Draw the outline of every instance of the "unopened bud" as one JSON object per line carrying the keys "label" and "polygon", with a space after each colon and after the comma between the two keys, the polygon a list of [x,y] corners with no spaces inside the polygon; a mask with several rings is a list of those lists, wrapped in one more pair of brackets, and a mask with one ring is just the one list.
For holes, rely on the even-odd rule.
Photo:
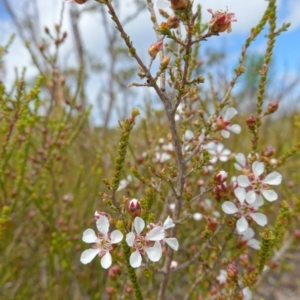
{"label": "unopened bud", "polygon": [[234,262],[232,262],[227,266],[226,273],[227,271],[227,276],[232,279],[234,279],[237,275],[238,271],[236,266]]}
{"label": "unopened bud", "polygon": [[105,291],[107,295],[113,295],[115,292],[114,288],[111,286],[107,286],[109,287],[106,287]]}
{"label": "unopened bud", "polygon": [[128,206],[128,210],[131,216],[134,217],[138,217],[136,216],[140,217],[141,215],[142,210],[141,207],[140,202],[136,199],[132,199],[131,201],[130,199]]}
{"label": "unopened bud", "polygon": [[275,153],[275,148],[272,146],[270,145],[266,147],[262,152],[262,156],[269,157],[273,156]]}
{"label": "unopened bud", "polygon": [[277,111],[279,106],[279,102],[277,101],[271,101],[268,105],[268,111],[269,113],[273,113]]}
{"label": "unopened bud", "polygon": [[214,180],[216,184],[221,184],[227,181],[228,175],[226,171],[222,170],[221,170],[215,175]]}
{"label": "unopened bud", "polygon": [[206,218],[207,224],[207,228],[212,231],[215,231],[219,223],[218,222],[216,218],[212,217],[208,217]]}
{"label": "unopened bud", "polygon": [[121,269],[119,265],[114,265],[109,269],[108,273],[108,277],[113,280],[116,279],[117,276],[121,274],[122,270],[121,272]]}
{"label": "unopened bud", "polygon": [[250,264],[248,255],[246,254],[242,254],[242,256],[241,254],[239,258],[240,260],[240,264],[245,267],[247,268],[249,265]]}
{"label": "unopened bud", "polygon": [[163,45],[163,41],[161,41],[159,42],[154,43],[148,48],[148,52],[150,56],[150,57],[154,59],[160,50],[162,50]]}
{"label": "unopened bud", "polygon": [[161,62],[161,65],[163,69],[166,69],[170,61],[171,57],[172,56],[166,56],[168,57],[164,57]]}
{"label": "unopened bud", "polygon": [[180,20],[178,16],[174,14],[175,15],[171,15],[167,20],[167,24],[169,28],[174,29],[178,28],[180,23]]}
{"label": "unopened bud", "polygon": [[170,0],[171,2],[171,8],[174,10],[179,10],[184,9],[188,6],[189,0]]}
{"label": "unopened bud", "polygon": [[172,269],[172,270],[177,268],[178,266],[178,262],[176,261],[171,261],[170,269]]}
{"label": "unopened bud", "polygon": [[250,128],[255,126],[256,122],[256,119],[254,115],[252,114],[251,114],[247,117],[246,122],[246,123]]}

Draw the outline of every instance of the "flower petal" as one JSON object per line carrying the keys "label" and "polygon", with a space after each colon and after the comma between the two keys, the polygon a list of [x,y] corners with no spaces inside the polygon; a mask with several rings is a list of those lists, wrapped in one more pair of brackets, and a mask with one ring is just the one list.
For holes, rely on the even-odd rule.
{"label": "flower petal", "polygon": [[252,248],[258,250],[260,250],[260,242],[257,240],[252,238],[248,240],[247,245]]}
{"label": "flower petal", "polygon": [[229,201],[225,201],[222,205],[222,209],[225,213],[229,214],[233,214],[239,211],[238,210],[238,209],[234,203]]}
{"label": "flower petal", "polygon": [[247,186],[251,185],[251,183],[248,177],[249,176],[243,175],[239,175],[237,178],[238,185],[241,187],[249,187]]}
{"label": "flower petal", "polygon": [[228,125],[227,129],[232,132],[236,134],[240,134],[241,130],[241,126],[237,124],[234,124],[229,126]]}
{"label": "flower petal", "polygon": [[221,135],[225,138],[229,138],[230,136],[230,131],[228,131],[224,129],[225,130],[221,130]]}
{"label": "flower petal", "polygon": [[173,250],[177,251],[179,247],[179,244],[177,239],[175,238],[165,238],[164,240]]}
{"label": "flower petal", "polygon": [[243,168],[246,164],[246,159],[244,154],[242,153],[238,153],[235,157],[236,160]]}
{"label": "flower petal", "polygon": [[255,178],[257,178],[263,173],[265,168],[264,163],[256,161],[254,163],[253,161],[252,168]]}
{"label": "flower petal", "polygon": [[272,190],[263,190],[261,191],[262,195],[266,198],[265,199],[271,202],[276,201],[278,198],[278,196],[276,192]]}
{"label": "flower petal", "polygon": [[161,226],[156,226],[146,234],[146,240],[153,241],[161,241],[165,236],[164,228]]}
{"label": "flower petal", "polygon": [[162,250],[160,242],[155,242],[154,246],[152,247],[145,247],[145,250],[147,254],[149,259],[154,262],[155,262],[159,261],[162,255]]}
{"label": "flower petal", "polygon": [[135,234],[132,232],[131,232],[127,234],[126,237],[126,242],[130,248],[131,247],[132,247],[134,243],[135,238]]}
{"label": "flower petal", "polygon": [[171,228],[175,226],[175,225],[172,219],[168,216],[164,223],[163,222],[163,227],[165,230]]}
{"label": "flower petal", "polygon": [[224,116],[224,120],[228,121],[229,120],[233,118],[237,113],[238,115],[238,111],[235,108],[231,107],[227,109]]}
{"label": "flower petal", "polygon": [[248,223],[245,217],[243,216],[237,221],[236,226],[236,227],[239,232],[243,232],[246,231],[248,227]]}
{"label": "flower petal", "polygon": [[241,204],[244,204],[244,202],[246,199],[246,190],[244,188],[238,187],[234,190],[234,193],[237,198]]}
{"label": "flower petal", "polygon": [[101,218],[97,219],[96,224],[98,231],[104,235],[107,236],[107,235],[109,228],[109,221],[107,217],[105,216],[101,216],[99,217]]}
{"label": "flower petal", "polygon": [[252,204],[256,201],[257,197],[257,193],[253,190],[251,190],[247,192],[246,196],[246,200],[248,204]]}
{"label": "flower petal", "polygon": [[250,215],[255,222],[259,225],[263,227],[264,226],[266,225],[268,221],[266,215],[265,215],[261,213],[250,213]]}
{"label": "flower petal", "polygon": [[242,233],[242,236],[243,240],[247,240],[247,241],[254,237],[255,233],[253,229],[250,227],[248,227],[247,230]]}
{"label": "flower petal", "polygon": [[273,185],[277,185],[281,184],[282,180],[282,175],[280,173],[276,172],[273,172],[269,174],[264,178],[263,183]]}
{"label": "flower petal", "polygon": [[104,269],[108,269],[111,266],[112,262],[112,258],[110,253],[109,252],[108,250],[101,259],[101,265]]}
{"label": "flower petal", "polygon": [[118,230],[113,230],[115,231],[111,232],[110,239],[111,239],[111,243],[114,244],[119,243],[123,238],[123,234]]}
{"label": "flower petal", "polygon": [[94,243],[96,242],[98,238],[93,229],[88,229],[84,231],[83,234],[82,240],[87,243]]}
{"label": "flower petal", "polygon": [[238,163],[234,163],[234,168],[235,166],[236,170],[240,170],[238,171],[242,170],[242,168]]}
{"label": "flower petal", "polygon": [[142,260],[141,254],[137,251],[136,251],[132,253],[130,257],[130,264],[133,268],[137,268],[140,267]]}
{"label": "flower petal", "polygon": [[253,202],[251,206],[255,208],[257,208],[263,205],[264,203],[262,196],[260,194],[256,194],[257,196],[257,197],[254,203]]}
{"label": "flower petal", "polygon": [[134,221],[134,227],[137,234],[139,236],[142,231],[144,228],[145,227],[145,223],[143,219],[139,217],[136,217]]}
{"label": "flower petal", "polygon": [[100,249],[88,249],[84,251],[81,255],[80,259],[81,263],[86,264],[87,264],[93,260],[97,255],[98,253],[99,255]]}

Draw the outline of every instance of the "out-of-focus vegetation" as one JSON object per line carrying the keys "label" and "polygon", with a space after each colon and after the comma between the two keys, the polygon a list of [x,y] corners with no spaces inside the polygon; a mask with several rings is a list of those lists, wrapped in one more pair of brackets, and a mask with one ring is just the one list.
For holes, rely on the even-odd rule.
{"label": "out-of-focus vegetation", "polygon": [[[76,70],[63,70],[58,67],[59,50],[67,36],[58,24],[52,29],[46,28],[47,43],[40,41],[27,41],[26,45],[40,74],[32,84],[28,83],[25,73],[18,76],[11,88],[0,83],[0,202],[1,206],[0,221],[0,298],[17,300],[32,299],[133,299],[133,290],[124,267],[121,271],[103,270],[97,259],[88,265],[82,265],[79,260],[81,252],[88,247],[81,240],[83,230],[94,227],[93,214],[95,210],[104,210],[117,217],[117,213],[102,202],[107,197],[102,193],[109,193],[102,179],[112,179],[121,129],[108,127],[116,103],[122,99],[120,95],[126,88],[125,81],[133,76],[134,69],[129,67],[123,79],[115,68],[125,51],[116,41],[114,49],[110,48],[110,71],[107,75],[109,105],[104,113],[103,126],[95,127],[89,120],[90,109],[87,95],[91,93],[86,87],[88,68],[78,38],[77,47],[79,61],[83,64]],[[154,202],[151,213],[159,218],[172,213],[165,203],[173,203],[170,186],[165,178],[178,172],[173,162],[159,162],[155,153],[166,151],[175,162],[175,153],[171,150],[163,150],[162,146],[167,144],[171,139],[164,111],[153,109],[145,104],[144,117],[139,117],[130,137],[128,151],[122,173],[122,179],[132,176],[124,189],[117,192],[117,196],[125,207],[131,198],[143,199],[151,194]],[[283,175],[283,182],[277,190],[280,201],[263,209],[268,216],[270,227],[274,226],[282,200],[286,200],[292,209],[288,218],[284,219],[286,230],[281,242],[289,242],[288,249],[271,266],[275,268],[275,264],[282,264],[275,272],[284,273],[288,267],[284,262],[285,254],[294,255],[299,251],[300,185],[300,162],[299,151],[300,124],[299,111],[292,109],[284,115],[279,112],[264,121],[260,131],[258,154],[262,155],[265,148],[270,145],[276,150],[268,159],[276,159],[276,164],[286,163],[277,169]],[[213,298],[213,290],[220,268],[226,268],[228,262],[224,256],[215,266],[211,262],[227,242],[233,258],[237,259],[244,250],[237,249],[230,230],[219,240],[210,244],[211,248],[200,256],[195,264],[173,275],[168,288],[168,299],[181,299],[192,285],[195,275],[202,277],[201,288],[196,285],[190,293],[190,299],[197,299],[199,291]],[[189,203],[194,194],[198,194],[204,184],[211,182],[212,174],[200,167],[187,182],[184,194],[184,211],[191,215],[197,211],[209,217],[214,210],[221,212],[219,203],[209,191],[195,204]],[[183,222],[185,229],[176,236],[180,242],[180,253],[175,254],[174,259],[180,262],[188,261],[202,245],[207,224],[204,219],[197,221],[191,217]],[[199,130],[199,109],[209,112],[218,102],[217,86],[206,91],[199,91],[199,96],[187,105],[181,125],[182,134],[186,129]],[[225,167],[231,176],[236,174],[233,165],[236,152],[250,153],[251,149],[251,135],[245,122],[249,114],[240,114],[234,121],[242,126],[242,136],[233,136],[223,144],[232,151],[228,163],[219,163],[214,173]],[[160,279],[159,275],[151,276],[158,269],[156,265],[146,269],[137,270],[137,274],[145,299],[155,299]],[[244,74],[247,81],[245,88],[232,96],[233,103],[239,105],[239,98],[246,97],[250,101],[257,91],[258,75],[254,68]],[[112,254],[115,262],[122,266],[124,254],[119,250]],[[154,193],[149,187],[149,181],[160,186],[160,193]],[[0,53],[1,61],[5,61],[4,53],[10,50],[3,44]],[[258,253],[249,249],[248,254],[254,261],[258,259]],[[208,198],[212,200],[212,208],[206,208],[203,201]],[[117,38],[115,32],[109,38],[111,48]],[[252,58],[252,64],[262,64],[259,56]],[[47,52],[48,42],[54,47],[54,52]],[[263,277],[256,288],[267,285]],[[274,251],[275,256],[282,244],[278,243]],[[137,176],[143,176],[148,183],[144,184]],[[72,7],[71,13],[76,19],[76,8]],[[266,163],[271,170],[272,164],[266,158]],[[201,74],[205,74],[205,66],[201,66]],[[275,100],[271,95],[265,102]],[[73,32],[79,31],[74,23]],[[235,227],[227,220],[228,226]]]}

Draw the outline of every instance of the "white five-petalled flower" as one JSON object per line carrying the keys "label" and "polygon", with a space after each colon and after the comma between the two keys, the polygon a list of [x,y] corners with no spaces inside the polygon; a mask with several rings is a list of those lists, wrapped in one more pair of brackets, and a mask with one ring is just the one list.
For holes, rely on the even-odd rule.
{"label": "white five-petalled flower", "polygon": [[93,229],[88,229],[83,232],[83,236],[82,238],[84,242],[89,243],[94,243],[92,249],[85,250],[82,254],[80,258],[81,263],[86,264],[90,262],[98,255],[101,257],[101,266],[105,269],[109,268],[112,263],[112,258],[110,252],[113,248],[113,244],[119,243],[123,238],[123,234],[119,230],[115,230],[109,234],[108,232],[109,228],[109,219],[105,216],[100,216],[100,218],[96,220],[96,225],[99,232],[97,237]]}
{"label": "white five-petalled flower", "polygon": [[161,245],[159,241],[163,240],[165,237],[164,228],[161,226],[157,226],[152,229],[147,233],[141,233],[145,227],[145,223],[143,219],[137,216],[134,220],[133,227],[135,232],[131,232],[126,235],[126,241],[129,247],[134,247],[135,251],[131,254],[130,259],[130,265],[134,268],[138,268],[141,264],[142,260],[142,256],[147,252],[148,257],[151,261],[155,262],[159,261],[162,255],[162,249]]}
{"label": "white five-petalled flower", "polygon": [[261,203],[262,201],[262,194],[266,200],[272,202],[278,199],[278,195],[275,191],[268,189],[268,185],[278,185],[282,182],[282,177],[280,173],[276,172],[272,172],[266,176],[263,174],[265,169],[265,165],[261,162],[255,161],[252,165],[253,174],[248,175],[242,175],[238,176],[237,180],[239,187],[246,188],[247,192],[246,196],[246,200],[249,204],[254,203],[258,198]]}
{"label": "white five-petalled flower", "polygon": [[235,197],[236,196],[238,200],[237,205],[230,201],[225,201],[222,205],[222,209],[225,213],[230,214],[235,214],[239,219],[236,224],[236,229],[237,227],[238,232],[242,233],[246,231],[249,225],[247,219],[252,219],[259,225],[264,227],[267,223],[267,217],[263,214],[258,212],[258,207],[262,205],[258,200],[254,203],[250,204],[246,202],[246,191],[239,187],[234,190]]}
{"label": "white five-petalled flower", "polygon": [[241,126],[237,124],[231,124],[230,120],[238,113],[236,109],[232,107],[229,107],[225,112],[224,116],[222,116],[222,115],[217,118],[215,122],[217,128],[221,131],[221,135],[225,138],[229,138],[231,132],[238,134],[241,132]]}

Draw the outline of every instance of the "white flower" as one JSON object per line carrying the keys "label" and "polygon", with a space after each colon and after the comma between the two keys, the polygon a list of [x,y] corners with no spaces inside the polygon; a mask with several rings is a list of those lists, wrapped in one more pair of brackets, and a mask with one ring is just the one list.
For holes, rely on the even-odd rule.
{"label": "white flower", "polygon": [[101,257],[101,266],[105,269],[109,268],[112,263],[112,258],[109,252],[113,249],[112,244],[116,244],[120,242],[123,238],[123,234],[119,230],[115,230],[108,235],[109,225],[109,219],[105,216],[100,216],[100,218],[96,220],[96,225],[99,232],[98,237],[93,229],[88,229],[83,232],[83,236],[82,238],[84,242],[89,243],[95,243],[91,249],[85,250],[82,254],[80,258],[81,263],[86,264],[90,262],[98,255]]}
{"label": "white flower", "polygon": [[155,152],[155,159],[154,157],[153,162],[157,162],[162,163],[168,160],[172,157],[170,154],[164,152],[160,153],[161,152]]}
{"label": "white flower", "polygon": [[241,171],[243,169],[247,169],[248,165],[248,162],[244,154],[243,153],[239,153],[237,154],[236,154],[235,158],[237,162],[238,163],[234,163],[234,167],[238,170]]}
{"label": "white flower", "polygon": [[166,151],[173,152],[174,151],[174,147],[172,142],[170,142],[167,144],[162,145],[162,149]]}
{"label": "white flower", "polygon": [[[155,262],[159,261],[162,255],[162,250],[161,245],[159,241],[163,240],[165,236],[164,228],[160,226],[157,226],[149,231],[150,232],[141,234],[144,228],[145,228],[145,224],[144,220],[137,216],[134,220],[133,226],[135,233],[131,232],[126,235],[126,241],[129,247],[135,247],[135,251],[131,254],[130,259],[130,265],[134,268],[138,268],[141,264],[142,260],[142,256],[147,252],[148,257],[151,261]],[[151,245],[155,242],[153,246]]]}
{"label": "white flower", "polygon": [[247,188],[247,192],[246,199],[248,203],[254,203],[258,199],[262,202],[262,194],[268,201],[272,202],[278,199],[278,196],[276,192],[268,189],[268,185],[279,185],[282,180],[281,174],[277,172],[273,172],[267,175],[268,176],[263,175],[265,167],[263,162],[254,161],[252,165],[253,174],[249,175],[240,175],[237,179],[239,186],[243,188]]}
{"label": "white flower", "polygon": [[217,280],[219,284],[223,284],[226,283],[227,279],[227,271],[222,269],[221,268],[220,273],[216,278],[216,280]]}
{"label": "white flower", "polygon": [[252,293],[249,287],[244,287],[246,288],[243,288],[242,292],[243,296],[243,300],[252,300]]}
{"label": "white flower", "polygon": [[196,221],[200,221],[203,217],[204,216],[200,213],[194,213],[193,215],[193,219]]}
{"label": "white flower", "polygon": [[192,140],[194,137],[194,133],[190,130],[189,129],[185,131],[184,136],[184,140],[188,142]]}
{"label": "white flower", "polygon": [[210,142],[209,143],[204,146],[204,147],[209,153],[212,157],[212,158],[210,161],[210,163],[214,164],[215,163],[219,160],[222,162],[224,162],[228,161],[229,157],[229,156],[231,153],[232,152],[228,149],[224,149],[224,145],[220,143]]}
{"label": "white flower", "polygon": [[255,234],[254,230],[250,227],[249,227],[242,233],[238,233],[241,234],[241,240],[243,244],[245,242],[247,245],[248,246],[254,249],[259,250],[260,248],[260,242],[257,240],[253,238]]}
{"label": "white flower", "polygon": [[232,125],[230,121],[228,120],[230,120],[238,113],[237,110],[231,107],[227,109],[224,115],[225,116],[219,116],[216,121],[216,124],[217,128],[221,129],[221,135],[225,138],[229,138],[231,132],[238,134],[241,132],[241,128],[240,125],[234,124]]}
{"label": "white flower", "polygon": [[257,212],[259,207],[262,203],[257,202],[249,204],[245,201],[246,193],[244,189],[240,188],[235,188],[234,193],[238,200],[237,207],[234,202],[229,201],[225,201],[222,205],[222,209],[225,213],[230,214],[235,214],[239,219],[236,224],[236,229],[237,227],[238,232],[242,232],[246,231],[249,225],[247,219],[247,218],[251,218],[259,225],[264,227],[267,223],[267,217],[263,214]]}

